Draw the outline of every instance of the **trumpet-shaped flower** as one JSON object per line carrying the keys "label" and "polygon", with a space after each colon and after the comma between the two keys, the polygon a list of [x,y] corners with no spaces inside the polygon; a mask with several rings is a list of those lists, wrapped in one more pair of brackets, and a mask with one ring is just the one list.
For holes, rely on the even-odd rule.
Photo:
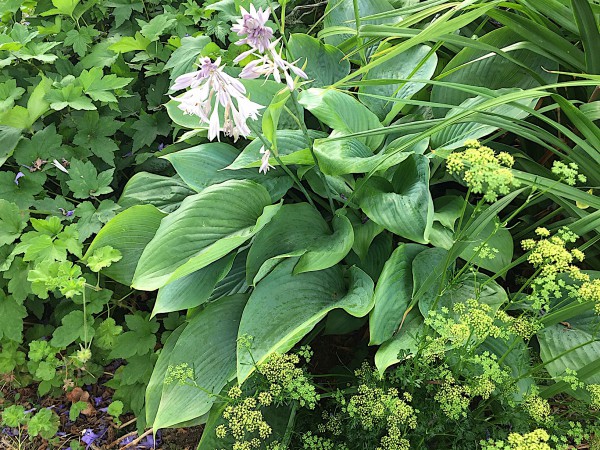
{"label": "trumpet-shaped flower", "polygon": [[305,72],[295,65],[296,61],[291,63],[283,59],[280,53],[275,48],[281,39],[277,39],[270,44],[267,52],[263,55],[257,55],[251,51],[243,53],[236,58],[236,62],[246,58],[249,54],[253,54],[259,58],[252,61],[245,66],[240,75],[241,78],[248,79],[254,79],[263,76],[267,79],[270,75],[278,82],[282,82],[283,78],[291,92],[294,88],[294,79],[290,73],[290,71],[298,77],[305,79],[309,78]]}
{"label": "trumpet-shaped flower", "polygon": [[[223,131],[225,135],[233,137],[235,141],[241,136],[246,137],[251,133],[247,123],[248,119],[256,120],[260,115],[259,111],[263,106],[249,100],[246,96],[246,89],[240,81],[223,72],[223,66],[219,66],[220,58],[214,62],[205,56],[202,60],[198,71],[178,77],[171,89],[177,90],[189,87],[190,89],[182,95],[172,99],[180,103],[178,107],[185,113],[198,116],[203,123],[208,124],[208,139],[212,140],[219,137],[219,132]],[[224,108],[223,125],[221,125],[220,107]]]}
{"label": "trumpet-shaped flower", "polygon": [[242,18],[237,20],[237,23],[230,29],[241,37],[246,36],[235,43],[239,45],[247,44],[262,53],[266,51],[273,36],[273,32],[272,28],[265,26],[271,12],[270,7],[263,11],[261,7],[257,10],[251,3],[249,12],[241,7]]}
{"label": "trumpet-shaped flower", "polygon": [[260,154],[262,154],[263,155],[261,159],[261,165],[259,169],[259,173],[263,173],[266,174],[271,168],[275,168],[274,166],[269,163],[270,156],[271,154],[270,150],[266,150],[263,146],[260,150]]}

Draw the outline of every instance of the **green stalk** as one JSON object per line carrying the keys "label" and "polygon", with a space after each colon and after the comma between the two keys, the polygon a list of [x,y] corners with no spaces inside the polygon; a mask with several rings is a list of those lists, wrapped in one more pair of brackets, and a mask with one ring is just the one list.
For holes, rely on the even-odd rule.
{"label": "green stalk", "polygon": [[[312,199],[309,194],[301,183],[297,176],[290,170],[280,158],[280,157],[273,152],[272,154],[275,159],[278,163],[283,169],[292,179],[306,198],[308,202],[311,206],[316,207]],[[272,148],[271,143],[266,139],[253,123],[250,120],[248,123],[249,127],[256,135],[261,141],[267,150],[271,152]]]}

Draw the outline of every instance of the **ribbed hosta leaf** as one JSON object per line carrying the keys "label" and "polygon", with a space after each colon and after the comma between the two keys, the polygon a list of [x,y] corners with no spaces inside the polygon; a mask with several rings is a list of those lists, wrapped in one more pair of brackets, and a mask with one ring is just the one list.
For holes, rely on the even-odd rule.
{"label": "ribbed hosta leaf", "polygon": [[263,362],[271,353],[288,351],[333,309],[341,308],[357,318],[366,315],[372,307],[373,282],[363,271],[354,267],[349,269],[349,282],[345,277],[342,268],[338,265],[324,270],[293,275],[293,270],[299,259],[289,258],[280,263],[273,271],[260,281],[253,292],[244,311],[240,325],[239,336],[252,336],[252,345],[250,349],[238,346],[237,370],[238,380],[242,383],[254,369],[254,365]]}
{"label": "ribbed hosta leaf", "polygon": [[[152,397],[151,404],[156,404],[156,397],[160,395],[160,401],[152,426],[156,429],[168,427],[194,419],[208,413],[221,389],[235,376],[236,360],[236,342],[239,323],[247,298],[244,294],[226,297],[208,305],[190,320],[172,348],[166,348],[169,352],[168,365],[175,366],[184,363],[193,368],[195,381],[200,388],[187,385],[181,385],[176,381],[163,385],[161,392],[154,388],[149,392]],[[157,365],[157,370],[164,369],[165,362]]]}
{"label": "ribbed hosta leaf", "polygon": [[271,199],[265,188],[251,181],[233,180],[205,188],[201,193],[186,198],[178,210],[163,219],[156,235],[144,250],[138,264],[132,285],[137,289],[154,290],[209,265],[244,243],[260,230],[278,211],[281,205],[271,205]]}

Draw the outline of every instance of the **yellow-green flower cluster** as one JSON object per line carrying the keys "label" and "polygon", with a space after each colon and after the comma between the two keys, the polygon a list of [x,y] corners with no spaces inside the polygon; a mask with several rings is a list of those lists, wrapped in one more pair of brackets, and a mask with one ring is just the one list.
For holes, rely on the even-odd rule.
{"label": "yellow-green flower cluster", "polygon": [[531,393],[526,395],[522,403],[523,408],[535,422],[542,424],[547,424],[552,421],[551,413],[551,409],[550,405],[547,400],[540,397],[536,393]]}
{"label": "yellow-green flower cluster", "polygon": [[296,367],[300,361],[300,357],[296,354],[273,354],[263,363],[258,367],[258,371],[264,376],[270,385],[269,391],[273,398],[281,402],[285,401],[294,400],[298,401],[301,406],[305,406],[310,409],[314,409],[319,398],[314,386],[310,381],[303,369]]}
{"label": "yellow-green flower cluster", "polygon": [[[404,393],[401,398],[399,392],[396,388],[385,389],[361,383],[358,387],[358,393],[352,396],[343,408],[344,412],[356,421],[364,431],[374,431],[385,429],[386,433],[382,438],[376,450],[410,449],[409,441],[405,437],[407,430],[415,429],[417,425],[417,411],[409,404],[413,397],[408,393]],[[365,381],[364,377],[360,377]]]}
{"label": "yellow-green flower cluster", "polygon": [[491,336],[497,338],[507,338],[509,329],[501,325],[511,322],[512,318],[502,311],[493,311],[490,305],[480,302],[475,299],[469,299],[464,302],[454,304],[452,308],[453,316],[447,307],[442,307],[439,312],[430,310],[424,323],[436,330],[440,336],[437,340],[429,340],[425,353],[427,358],[444,352],[447,343],[452,347],[459,347],[475,341],[480,342]]}
{"label": "yellow-green flower cluster", "polygon": [[586,387],[586,388],[590,395],[591,399],[591,407],[597,410],[600,410],[600,384],[591,384]]}
{"label": "yellow-green flower cluster", "polygon": [[581,299],[585,301],[595,301],[595,309],[597,314],[600,314],[600,279],[596,279],[589,281],[589,278],[587,282],[586,280],[580,287],[578,292]]}
{"label": "yellow-green flower cluster", "polygon": [[164,380],[164,384],[170,384],[176,381],[180,386],[188,382],[194,382],[194,372],[188,363],[182,363],[177,365],[170,365],[168,366]]}
{"label": "yellow-green flower cluster", "polygon": [[470,391],[465,387],[455,383],[453,380],[448,380],[442,384],[434,398],[440,405],[441,409],[447,417],[453,420],[458,420],[462,417],[466,417],[468,408],[471,401]]}
{"label": "yellow-green flower cluster", "polygon": [[459,174],[473,193],[478,194],[483,194],[483,199],[488,202],[495,202],[499,196],[508,194],[513,187],[517,187],[518,183],[515,179],[510,169],[514,163],[514,159],[510,154],[503,152],[497,154],[490,148],[482,145],[476,140],[465,141],[465,151],[452,153],[447,159],[447,169],[450,174]]}
{"label": "yellow-green flower cluster", "polygon": [[577,371],[573,370],[567,367],[563,375],[559,377],[562,382],[568,383],[573,391],[583,388],[584,384],[578,377]]}
{"label": "yellow-green flower cluster", "polygon": [[216,428],[216,436],[221,439],[225,438],[229,433],[236,439],[232,450],[249,450],[259,448],[266,439],[272,434],[272,430],[269,424],[264,420],[260,405],[256,399],[252,397],[247,397],[238,404],[226,406],[223,417],[228,423],[220,425]]}
{"label": "yellow-green flower cluster", "polygon": [[537,319],[523,315],[516,318],[511,318],[509,328],[512,334],[519,336],[525,340],[529,340],[538,332],[544,327]]}
{"label": "yellow-green flower cluster", "polygon": [[583,261],[584,253],[577,249],[568,250],[567,245],[576,241],[578,237],[566,228],[560,229],[556,235],[549,237],[549,231],[544,228],[537,228],[536,233],[541,239],[527,239],[521,242],[523,249],[530,252],[527,258],[529,263],[540,272],[532,282],[532,293],[528,296],[535,309],[541,309],[546,308],[552,296],[560,299],[563,290],[574,291],[572,287],[567,285],[564,279],[560,279],[557,275],[568,274],[573,280],[584,282],[589,281],[589,276],[582,272],[574,263]]}
{"label": "yellow-green flower cluster", "polygon": [[584,183],[587,181],[585,176],[579,173],[579,168],[577,164],[572,162],[567,164],[560,161],[555,161],[552,168],[552,172],[559,177],[561,181],[571,186],[575,185],[577,181]]}
{"label": "yellow-green flower cluster", "polygon": [[480,443],[483,450],[495,450],[499,449],[510,450],[551,450],[551,448],[547,441],[551,438],[545,430],[537,429],[529,433],[525,434],[512,433],[508,436],[507,441],[481,441]]}

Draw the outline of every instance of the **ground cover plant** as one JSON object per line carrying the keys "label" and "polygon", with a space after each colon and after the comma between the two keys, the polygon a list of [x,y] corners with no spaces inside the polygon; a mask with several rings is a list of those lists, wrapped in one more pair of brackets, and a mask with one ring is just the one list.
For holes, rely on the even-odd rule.
{"label": "ground cover plant", "polygon": [[0,346],[2,446],[9,448],[185,448],[183,443],[164,444],[161,431],[203,425],[197,449],[538,449],[599,448],[600,368],[599,161],[600,4],[586,0],[473,1],[331,0],[325,2],[248,0],[193,1],[11,0],[0,6]]}

